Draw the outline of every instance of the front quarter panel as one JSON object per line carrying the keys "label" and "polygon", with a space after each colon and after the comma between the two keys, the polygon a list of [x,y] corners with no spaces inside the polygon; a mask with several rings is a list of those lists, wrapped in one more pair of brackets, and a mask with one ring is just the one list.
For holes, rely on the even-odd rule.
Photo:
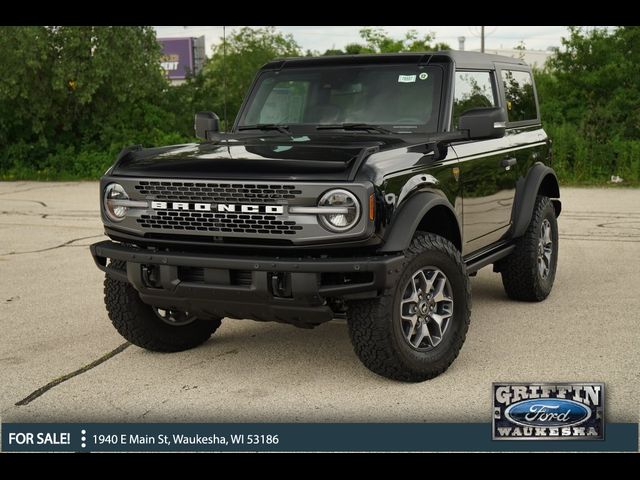
{"label": "front quarter panel", "polygon": [[[398,224],[396,217],[401,210],[420,193],[429,193],[429,198],[438,197],[438,204],[446,205],[454,212],[457,219],[462,218],[462,202],[457,165],[457,158],[453,149],[445,147],[436,153],[431,145],[417,145],[380,152],[370,156],[360,173],[374,183],[378,200],[377,206],[376,223],[378,234],[385,240],[389,240],[393,230],[400,229],[402,238],[406,239],[405,246],[409,244],[414,232],[406,230],[416,227],[422,217],[416,219],[415,225],[408,227],[404,221]],[[390,247],[386,245],[381,251],[386,251]]]}

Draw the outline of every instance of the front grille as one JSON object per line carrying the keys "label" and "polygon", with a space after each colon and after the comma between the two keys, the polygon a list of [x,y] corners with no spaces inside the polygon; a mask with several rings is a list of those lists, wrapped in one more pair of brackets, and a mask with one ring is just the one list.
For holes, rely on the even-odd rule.
{"label": "front grille", "polygon": [[279,216],[260,214],[212,213],[202,212],[157,210],[154,215],[142,215],[137,220],[141,227],[152,229],[174,230],[208,232],[242,233],[257,234],[295,235],[297,231],[304,229],[294,221],[288,221],[278,220]]}
{"label": "front grille", "polygon": [[175,201],[238,203],[273,203],[294,199],[303,193],[295,185],[267,184],[248,184],[197,182],[167,181],[140,181],[134,186],[137,191],[149,199]]}

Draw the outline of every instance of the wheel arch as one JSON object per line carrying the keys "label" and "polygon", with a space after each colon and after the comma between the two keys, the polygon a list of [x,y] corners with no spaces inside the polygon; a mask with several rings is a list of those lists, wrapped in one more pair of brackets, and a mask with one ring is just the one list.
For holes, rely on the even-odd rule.
{"label": "wheel arch", "polygon": [[435,193],[422,191],[415,194],[405,201],[395,214],[392,222],[385,235],[385,243],[380,252],[387,252],[401,251],[408,248],[416,231],[423,231],[440,235],[453,243],[458,250],[462,251],[462,239],[460,222],[452,207],[447,199]]}
{"label": "wheel arch", "polygon": [[514,204],[512,237],[516,238],[523,235],[529,224],[532,216],[536,198],[539,194],[551,198],[556,213],[556,217],[560,215],[561,209],[559,182],[553,169],[543,164],[536,164],[529,172],[526,179],[520,181],[516,192],[516,198]]}

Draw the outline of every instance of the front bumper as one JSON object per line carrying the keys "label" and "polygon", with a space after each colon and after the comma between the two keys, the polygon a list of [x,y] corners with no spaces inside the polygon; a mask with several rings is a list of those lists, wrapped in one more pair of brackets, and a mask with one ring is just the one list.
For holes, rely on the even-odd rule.
{"label": "front bumper", "polygon": [[[243,318],[278,321],[304,326],[311,326],[330,320],[335,316],[327,301],[328,297],[347,300],[372,297],[393,286],[401,268],[403,256],[374,256],[354,258],[297,258],[238,256],[157,251],[128,246],[108,240],[91,245],[90,249],[97,266],[113,278],[131,283],[145,303],[156,306],[187,311],[204,316]],[[107,258],[126,262],[126,272],[112,268],[107,263]]]}

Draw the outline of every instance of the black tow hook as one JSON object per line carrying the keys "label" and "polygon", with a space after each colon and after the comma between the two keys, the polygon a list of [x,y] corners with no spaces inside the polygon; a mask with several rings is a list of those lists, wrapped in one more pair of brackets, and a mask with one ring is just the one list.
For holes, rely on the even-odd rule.
{"label": "black tow hook", "polygon": [[142,279],[145,286],[153,288],[160,288],[159,279],[159,274],[157,266],[153,265],[142,265]]}
{"label": "black tow hook", "polygon": [[270,272],[272,293],[275,297],[284,298],[292,298],[291,278],[291,274],[284,272]]}

